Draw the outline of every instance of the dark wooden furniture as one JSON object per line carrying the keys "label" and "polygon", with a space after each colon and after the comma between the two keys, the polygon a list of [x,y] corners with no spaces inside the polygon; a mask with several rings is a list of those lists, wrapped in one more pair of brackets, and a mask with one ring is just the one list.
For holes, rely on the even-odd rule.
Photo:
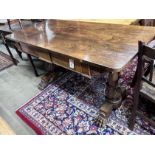
{"label": "dark wooden furniture", "polygon": [[[10,20],[12,19],[7,19],[8,25],[11,31],[15,31],[16,29],[17,28],[12,25],[19,25],[20,29],[23,29],[22,23],[20,19],[14,19]],[[14,47],[20,58],[22,59],[22,51],[20,51],[20,44],[18,43],[16,43]]]}
{"label": "dark wooden furniture", "polygon": [[52,63],[81,74],[88,77],[92,77],[95,72],[103,72],[107,71],[109,75],[107,82],[107,85],[105,93],[106,99],[104,104],[100,109],[99,116],[96,122],[99,125],[103,125],[103,123],[110,113],[113,108],[117,108],[121,103],[122,99],[122,93],[121,88],[118,84],[119,73],[123,70],[126,65],[137,55],[138,50],[137,41],[141,40],[147,43],[153,39],[155,35],[155,28],[153,27],[130,26],[126,25],[115,24],[95,23],[74,21],[52,20],[48,20],[45,22],[36,24],[35,27],[31,27],[25,28],[21,31],[14,32],[6,37],[9,41],[20,42],[23,51],[28,54],[33,55],[47,62]]}
{"label": "dark wooden furniture", "polygon": [[[21,20],[19,19],[9,20],[8,18],[7,22],[8,20],[8,23],[10,30],[14,31],[12,24],[19,24],[19,25],[22,31],[23,27]],[[22,51],[20,43],[15,42],[17,43],[13,44],[16,45],[14,47],[16,50],[21,59],[22,59],[22,52],[24,51]],[[33,68],[35,75],[38,76],[38,73],[33,61],[33,60],[30,54],[27,54],[27,56]]]}
{"label": "dark wooden furniture", "polygon": [[[13,55],[9,47],[5,38],[5,36],[13,32],[9,29],[9,28],[7,23],[6,23],[2,26],[0,26],[0,38],[2,41],[2,42],[6,48],[6,49],[8,52],[14,64],[17,65],[17,63],[13,56]],[[18,51],[17,52],[19,55]]]}
{"label": "dark wooden furniture", "polygon": [[155,19],[141,19],[139,22],[140,25],[145,26],[155,26]]}
{"label": "dark wooden furniture", "polygon": [[[134,95],[133,93],[134,99],[134,103],[132,111],[132,114],[129,123],[129,127],[132,131],[133,130],[135,122],[135,120],[137,115],[141,116],[142,118],[146,120],[150,123],[155,127],[155,122],[150,119],[140,112],[138,111],[138,107],[140,99],[140,97],[145,98],[150,101],[154,103],[155,103],[155,85],[152,81],[153,75],[153,71],[148,78],[144,76],[144,70],[145,66],[144,65],[146,61],[146,60],[150,59],[150,61],[151,61],[155,60],[155,49],[151,48],[152,47],[146,46],[143,42],[139,42],[138,62],[137,71],[136,79],[136,83],[134,89]],[[155,76],[155,73],[154,74]]]}
{"label": "dark wooden furniture", "polygon": [[14,58],[12,53],[9,47],[6,42],[4,35],[1,33],[0,34],[1,38],[3,43],[7,50],[14,64],[17,65],[17,62],[15,58]]}
{"label": "dark wooden furniture", "polygon": [[[9,47],[11,47],[15,49],[21,59],[22,59],[22,52],[23,52],[21,48],[21,46],[19,42],[9,42],[9,41],[5,39],[5,36],[12,33],[16,31],[19,31],[23,29],[23,27],[28,27],[33,25],[32,21],[25,20],[21,22],[22,21],[18,19],[14,20],[10,20],[8,19],[6,24],[5,25],[0,27],[0,35],[4,45],[5,45],[6,48],[13,61],[16,66],[17,64],[17,63],[13,56]],[[34,70],[35,75],[38,76],[38,74],[35,66],[33,62],[33,58],[32,60],[31,55],[28,55],[28,58]]]}
{"label": "dark wooden furniture", "polygon": [[[17,22],[13,23],[12,27],[11,24],[12,23],[11,20],[9,24],[11,25],[8,25],[8,21],[10,20],[6,20],[6,24],[5,22],[3,26],[0,26],[0,35],[3,43],[7,50],[15,65],[17,65],[17,63],[13,56],[13,55],[5,38],[5,36],[12,33],[13,32],[11,28],[11,27],[15,30],[20,30],[21,28],[18,22],[18,24],[15,23]],[[16,45],[17,45],[17,43],[15,44],[10,44],[11,47],[15,48],[15,49],[20,57],[21,57],[21,53],[18,49]]]}
{"label": "dark wooden furniture", "polygon": [[13,24],[14,24],[18,23],[21,29],[23,28],[22,23],[20,19],[16,19],[12,20],[11,19],[7,19],[7,20],[10,30],[13,30],[12,25]]}

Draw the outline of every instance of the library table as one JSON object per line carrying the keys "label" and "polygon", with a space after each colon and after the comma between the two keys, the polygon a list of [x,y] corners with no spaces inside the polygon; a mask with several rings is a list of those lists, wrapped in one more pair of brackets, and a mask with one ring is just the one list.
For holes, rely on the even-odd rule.
{"label": "library table", "polygon": [[20,31],[15,32],[5,37],[10,41],[20,42],[22,49],[24,52],[35,56],[39,58],[52,64],[55,64],[83,75],[88,77],[92,77],[94,72],[108,72],[107,87],[106,85],[105,97],[106,99],[100,109],[98,117],[96,120],[96,125],[102,126],[107,118],[110,114],[112,109],[116,109],[121,104],[122,98],[122,92],[121,88],[118,84],[119,73],[124,69],[137,54],[138,50],[138,41],[140,40],[147,43],[154,39],[155,33],[155,27],[147,27],[131,25],[128,25],[101,23],[75,21],[57,20],[48,20],[44,22],[39,23],[34,26],[26,28]]}

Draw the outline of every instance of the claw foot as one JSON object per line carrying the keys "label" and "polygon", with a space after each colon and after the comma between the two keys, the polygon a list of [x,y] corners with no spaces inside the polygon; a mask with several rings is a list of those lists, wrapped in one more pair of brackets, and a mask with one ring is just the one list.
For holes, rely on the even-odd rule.
{"label": "claw foot", "polygon": [[96,119],[94,123],[96,124],[94,125],[96,125],[100,128],[102,128],[106,125],[107,121],[107,119],[100,114],[99,115]]}
{"label": "claw foot", "polygon": [[113,108],[112,104],[111,104],[107,102],[105,103],[101,106],[99,113],[99,116],[96,118],[95,123],[98,127],[104,127],[106,125],[107,121],[108,118],[111,113]]}

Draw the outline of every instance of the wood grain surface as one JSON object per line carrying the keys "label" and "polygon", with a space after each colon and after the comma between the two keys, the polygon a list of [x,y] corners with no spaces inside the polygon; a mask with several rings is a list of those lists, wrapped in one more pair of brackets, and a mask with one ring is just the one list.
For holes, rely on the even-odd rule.
{"label": "wood grain surface", "polygon": [[102,23],[86,22],[74,21],[52,20],[48,20],[45,22],[41,23],[34,25],[36,26],[31,26],[20,31],[15,32],[8,36],[7,35],[7,39],[16,41],[20,42],[47,50],[52,53],[57,53],[63,55],[61,56],[66,56],[99,66],[104,67],[110,70],[118,72],[124,68],[137,53],[138,47],[138,39],[147,43],[153,39],[155,35],[155,28],[153,27],[133,26],[129,25],[113,24]]}

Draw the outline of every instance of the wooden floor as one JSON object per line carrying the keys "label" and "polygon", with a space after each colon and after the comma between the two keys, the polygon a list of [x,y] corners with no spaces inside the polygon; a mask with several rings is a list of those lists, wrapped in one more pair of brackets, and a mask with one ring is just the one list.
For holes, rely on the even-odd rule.
{"label": "wooden floor", "polygon": [[13,131],[5,120],[1,117],[0,118],[0,135],[15,135],[14,131]]}

